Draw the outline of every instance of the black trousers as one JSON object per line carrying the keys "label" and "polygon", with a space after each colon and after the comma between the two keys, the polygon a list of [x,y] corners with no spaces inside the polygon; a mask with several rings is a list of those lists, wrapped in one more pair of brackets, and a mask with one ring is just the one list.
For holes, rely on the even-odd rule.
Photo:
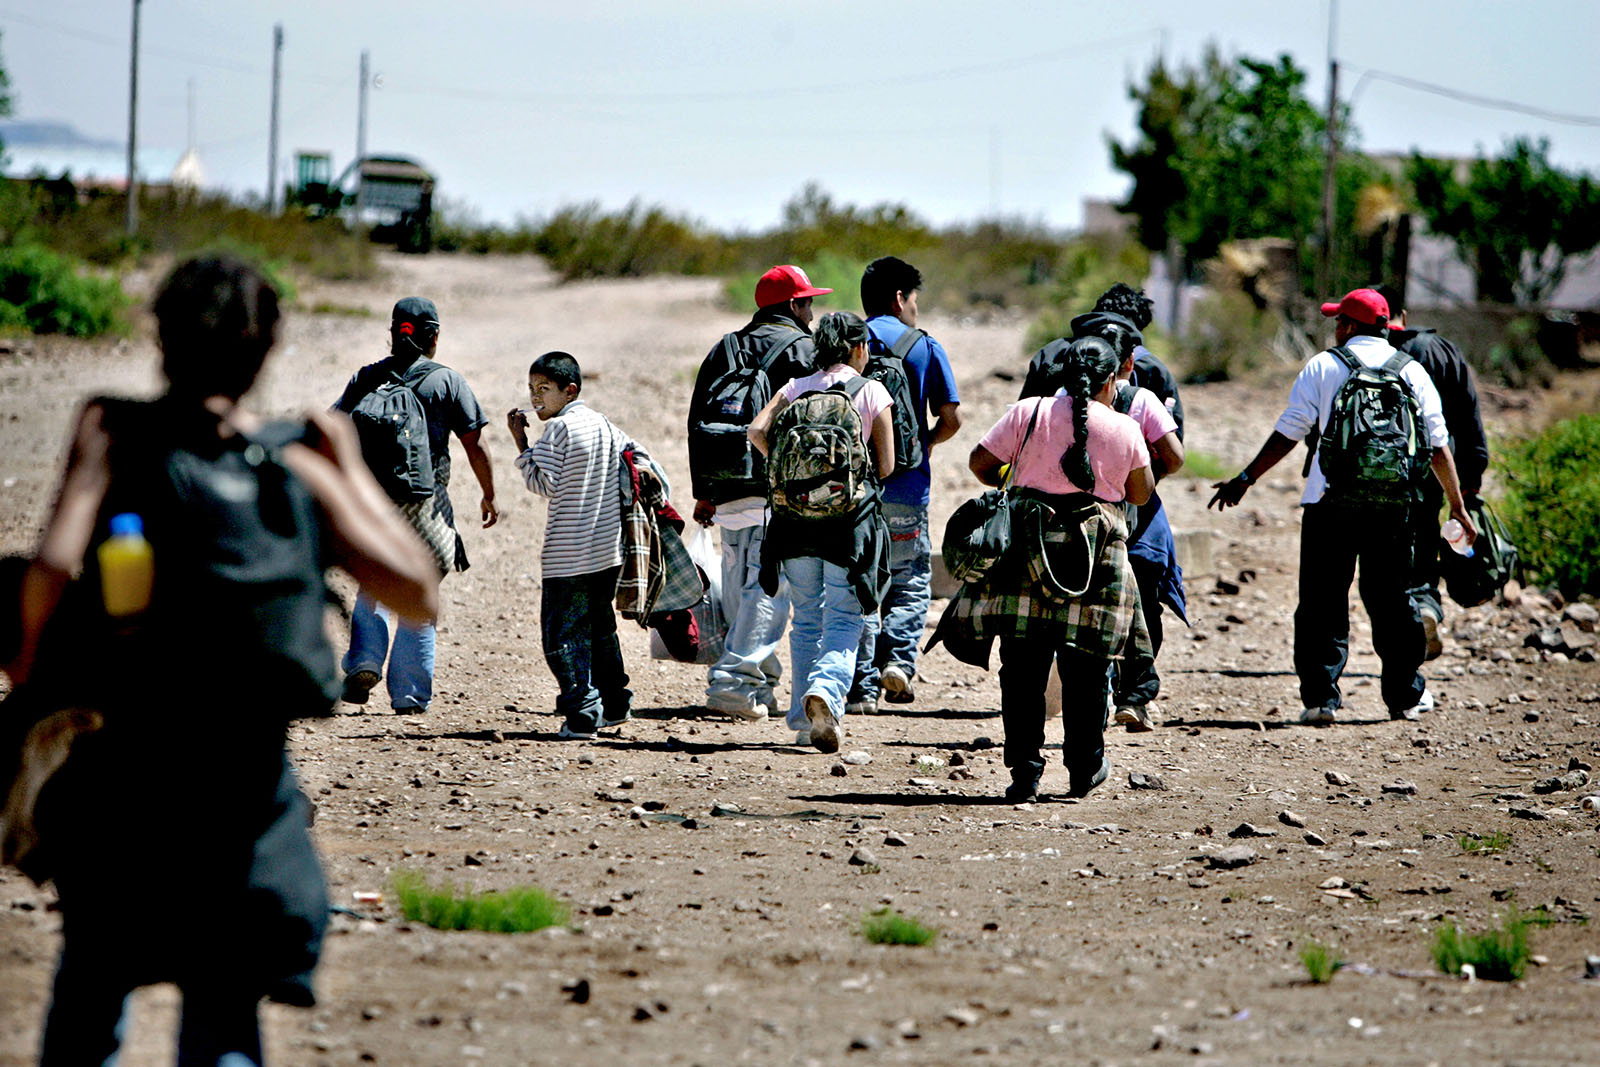
{"label": "black trousers", "polygon": [[1116,706],[1144,706],[1155,700],[1160,690],[1160,678],[1156,668],[1156,659],[1161,649],[1164,635],[1160,589],[1166,571],[1164,565],[1130,554],[1129,560],[1136,579],[1139,595],[1140,609],[1149,632],[1151,652],[1148,658],[1134,650],[1131,642],[1123,660],[1116,667]]}
{"label": "black trousers", "polygon": [[1098,769],[1104,754],[1104,730],[1107,718],[1110,672],[1107,660],[1060,646],[1056,640],[1039,637],[1001,637],[1000,644],[1001,707],[1005,733],[1004,760],[1014,781],[1036,781],[1043,772],[1045,689],[1052,661],[1062,682],[1063,761],[1073,778],[1085,778]]}
{"label": "black trousers", "polygon": [[1411,594],[1419,609],[1431,611],[1438,620],[1443,618],[1440,584],[1439,552],[1440,548],[1440,515],[1443,502],[1443,490],[1436,479],[1430,476],[1421,485],[1420,497],[1412,513],[1413,559],[1410,584]]}
{"label": "black trousers", "polygon": [[1385,708],[1394,711],[1418,704],[1426,686],[1419,672],[1426,649],[1420,612],[1409,592],[1412,579],[1413,513],[1403,508],[1387,511],[1354,511],[1326,501],[1305,506],[1302,526],[1298,605],[1295,613],[1294,662],[1304,708],[1337,708],[1342,705],[1338,682],[1348,659],[1349,615],[1347,597],[1359,563],[1359,594],[1371,621],[1374,649],[1382,661],[1381,692]]}

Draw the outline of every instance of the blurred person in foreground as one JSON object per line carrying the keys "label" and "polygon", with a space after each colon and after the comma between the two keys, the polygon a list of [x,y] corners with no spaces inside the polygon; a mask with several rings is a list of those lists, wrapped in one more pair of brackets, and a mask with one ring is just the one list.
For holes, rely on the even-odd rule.
{"label": "blurred person in foreground", "polygon": [[[98,710],[104,726],[79,738],[37,798],[36,826],[63,913],[63,945],[44,1033],[41,1064],[112,1063],[120,1045],[128,996],[136,986],[175,981],[184,999],[178,1054],[180,1064],[260,1064],[257,1004],[262,997],[305,1007],[314,1003],[311,980],[327,918],[326,886],[307,831],[309,809],[286,759],[285,732],[292,719],[329,714],[339,689],[339,674],[324,629],[324,568],[339,564],[411,622],[430,620],[437,610],[437,574],[425,550],[387,500],[361,459],[353,430],[343,416],[314,412],[303,421],[265,422],[239,406],[278,335],[279,296],[256,270],[229,258],[205,258],[178,265],[154,302],[168,390],[154,402],[93,398],[80,414],[57,498],[21,588],[22,650],[7,669],[18,685],[5,710],[86,707]],[[101,546],[130,513],[139,515],[153,554],[153,580],[141,609],[115,617],[102,602]]]}

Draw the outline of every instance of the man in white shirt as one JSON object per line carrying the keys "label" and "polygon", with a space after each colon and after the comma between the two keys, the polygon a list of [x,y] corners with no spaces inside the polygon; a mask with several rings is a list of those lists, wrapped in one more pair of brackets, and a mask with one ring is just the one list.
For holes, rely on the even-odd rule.
{"label": "man in white shirt", "polygon": [[[1374,649],[1382,661],[1381,693],[1391,718],[1412,720],[1434,705],[1419,671],[1426,650],[1422,618],[1407,592],[1412,547],[1406,506],[1352,505],[1329,491],[1319,453],[1313,459],[1302,496],[1303,515],[1298,605],[1295,615],[1294,658],[1303,707],[1300,722],[1318,725],[1331,724],[1341,703],[1338,681],[1348,658],[1348,591],[1359,561],[1361,598],[1371,620]],[[1233,480],[1217,483],[1209,506],[1237,506],[1250,486],[1287,455],[1310,431],[1327,432],[1335,397],[1353,372],[1331,349],[1311,358],[1295,380],[1286,409],[1257,455]],[[1335,341],[1366,368],[1379,368],[1396,355],[1385,338],[1390,311],[1384,298],[1373,289],[1359,289],[1321,308],[1323,315],[1336,318]],[[1418,403],[1433,472],[1443,488],[1452,515],[1468,530],[1469,541],[1476,535],[1462,497],[1437,390],[1422,366],[1410,360],[1398,372]]]}

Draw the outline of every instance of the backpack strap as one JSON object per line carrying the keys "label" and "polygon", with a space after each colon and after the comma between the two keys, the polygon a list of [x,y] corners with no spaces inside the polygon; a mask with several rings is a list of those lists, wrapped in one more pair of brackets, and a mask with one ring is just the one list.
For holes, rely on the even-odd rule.
{"label": "backpack strap", "polygon": [[847,396],[853,400],[857,397],[861,390],[865,388],[870,380],[863,375],[857,374],[851,378],[836,384],[831,388],[841,389]]}
{"label": "backpack strap", "polygon": [[902,333],[893,346],[889,348],[889,353],[903,360],[907,357],[909,353],[921,339],[927,336],[925,332],[914,326],[908,326]]}
{"label": "backpack strap", "polygon": [[1407,352],[1400,350],[1396,350],[1395,354],[1383,364],[1382,368],[1393,373],[1398,377],[1405,366],[1412,361],[1413,357]]}
{"label": "backpack strap", "polygon": [[[779,358],[791,348],[809,335],[795,328],[793,334],[772,345],[758,362],[757,369],[763,374],[767,373]],[[735,331],[723,336],[723,345],[728,357],[730,370],[738,365],[739,348],[735,340],[741,331]]]}
{"label": "backpack strap", "polygon": [[1326,350],[1342,363],[1352,373],[1362,370],[1364,366],[1346,346],[1339,345]]}
{"label": "backpack strap", "polygon": [[1130,382],[1120,382],[1113,398],[1113,409],[1122,414],[1130,414],[1137,387]]}

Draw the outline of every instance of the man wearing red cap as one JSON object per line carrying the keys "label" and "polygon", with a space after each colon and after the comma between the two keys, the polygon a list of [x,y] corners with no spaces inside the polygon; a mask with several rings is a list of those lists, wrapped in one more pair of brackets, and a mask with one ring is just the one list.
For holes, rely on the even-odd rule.
{"label": "man wearing red cap", "polygon": [[784,589],[775,597],[766,596],[759,585],[767,490],[763,458],[751,447],[746,432],[752,419],[788,381],[812,373],[815,352],[810,335],[813,297],[833,292],[813,285],[801,267],[779,264],[763,274],[755,288],[756,313],[745,327],[723,337],[702,362],[692,397],[688,423],[689,456],[697,522],[721,527],[723,608],[729,625],[722,656],[708,671],[707,708],[748,721],[762,720],[779,707],[773,690],[782,674],[776,653],[791,607]]}
{"label": "man wearing red cap", "polygon": [[[1412,720],[1434,705],[1419,671],[1426,650],[1422,618],[1409,594],[1411,555],[1410,504],[1357,505],[1330,490],[1317,452],[1304,488],[1298,606],[1295,615],[1294,659],[1302,701],[1301,723],[1320,725],[1332,723],[1341,704],[1338,682],[1348,657],[1348,592],[1359,561],[1361,598],[1371,620],[1374,648],[1382,662],[1381,693],[1391,718]],[[1395,351],[1386,338],[1390,310],[1382,295],[1365,287],[1321,308],[1323,316],[1336,317],[1335,347],[1312,358],[1295,379],[1288,404],[1262,449],[1236,478],[1217,484],[1209,506],[1236,506],[1248,489],[1314,429],[1326,434],[1336,397],[1356,367],[1394,370],[1418,405],[1433,473],[1441,485],[1453,516],[1476,538],[1461,493],[1438,393],[1422,366]]]}

